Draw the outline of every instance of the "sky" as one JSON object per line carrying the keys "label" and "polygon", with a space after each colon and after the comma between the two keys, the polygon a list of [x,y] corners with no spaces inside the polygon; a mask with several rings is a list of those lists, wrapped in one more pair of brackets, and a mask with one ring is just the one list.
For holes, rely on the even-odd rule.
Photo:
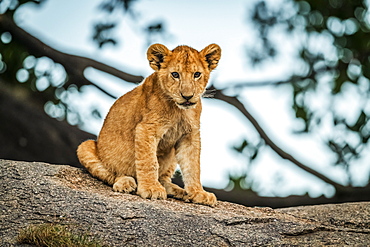
{"label": "sky", "polygon": [[[30,4],[17,11],[16,22],[20,26],[46,43],[64,52],[93,58],[129,73],[147,76],[153,72],[146,59],[147,42],[139,26],[157,20],[165,21],[168,37],[162,43],[171,49],[184,44],[200,50],[211,43],[218,43],[222,49],[222,57],[218,67],[213,73],[211,79],[220,89],[239,82],[253,82],[285,79],[289,75],[295,62],[291,53],[294,42],[286,46],[284,53],[275,60],[258,68],[250,66],[247,59],[246,46],[255,42],[255,31],[247,19],[250,7],[254,1],[242,0],[225,1],[214,0],[211,5],[209,0],[172,1],[159,0],[153,1],[141,0],[134,4],[134,11],[139,18],[133,20],[129,16],[118,13],[110,18],[119,19],[119,25],[114,34],[119,40],[118,46],[108,46],[100,51],[92,41],[93,23],[107,17],[97,9],[102,0],[66,0],[62,1],[47,0],[40,9]],[[254,180],[254,187],[261,196],[300,194],[309,193],[309,196],[332,195],[333,189],[320,180],[306,173],[278,156],[266,146],[253,164],[248,168],[246,158],[231,149],[232,146],[237,145],[247,136],[257,140],[257,134],[251,125],[239,112],[229,105],[214,99],[205,99],[201,122],[202,144],[202,155],[201,160],[203,185],[218,188],[226,188],[228,181],[228,174],[237,174],[245,170]],[[338,182],[346,183],[346,176],[342,169],[330,165],[334,158],[326,153],[327,149],[317,136],[291,134],[301,124],[295,119],[291,107],[289,87],[277,87],[248,88],[242,92],[242,100],[253,115],[276,143],[299,160]],[[110,98],[101,94],[93,87],[87,86],[82,89],[82,95],[76,95],[74,103],[80,110],[88,112],[92,104],[99,109],[104,117],[113,102]],[[89,67],[84,73],[87,78],[103,88],[114,93],[117,97],[132,89],[135,86]],[[365,183],[368,178],[370,168],[363,164],[357,164],[353,169],[354,180],[360,185]],[[101,120],[82,127],[87,131],[97,134],[102,126]],[[272,3],[277,5],[279,0]]]}

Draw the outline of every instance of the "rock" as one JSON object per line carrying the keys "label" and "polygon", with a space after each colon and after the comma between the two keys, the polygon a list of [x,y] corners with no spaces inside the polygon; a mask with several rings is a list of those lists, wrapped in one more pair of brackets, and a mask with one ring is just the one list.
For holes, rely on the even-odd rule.
{"label": "rock", "polygon": [[79,231],[87,231],[103,241],[109,246],[266,246],[301,245],[312,246],[333,245],[370,246],[370,202],[300,207],[273,210],[269,208],[251,208],[226,202],[220,202],[213,208],[172,199],[162,200],[146,200],[134,195],[113,192],[110,187],[93,178],[83,170],[69,166],[0,160],[0,246],[17,246],[16,238],[20,231],[31,224],[56,223],[75,226]]}

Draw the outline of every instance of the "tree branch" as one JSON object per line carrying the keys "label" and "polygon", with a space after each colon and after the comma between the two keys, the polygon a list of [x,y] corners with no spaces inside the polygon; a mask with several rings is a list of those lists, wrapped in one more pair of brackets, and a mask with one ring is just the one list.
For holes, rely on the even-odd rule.
{"label": "tree branch", "polygon": [[[126,73],[115,68],[89,58],[69,54],[61,52],[45,44],[16,25],[13,19],[10,15],[4,14],[0,16],[0,28],[3,32],[8,31],[14,39],[26,48],[28,52],[36,57],[46,56],[50,58],[54,61],[63,65],[70,78],[72,79],[71,82],[67,82],[66,85],[73,83],[80,87],[83,85],[92,84],[90,81],[85,78],[83,74],[85,69],[88,67],[92,67],[115,76],[130,83],[138,83],[143,80],[143,76],[137,76]],[[109,95],[111,94],[100,88],[98,88]]]}
{"label": "tree branch", "polygon": [[275,81],[271,81],[251,82],[242,82],[228,83],[230,86],[227,87],[227,89],[233,88],[234,89],[238,89],[254,87],[275,86],[277,86],[285,84],[293,84],[301,81],[306,79],[310,79],[315,80],[317,74],[320,74],[325,72],[329,72],[334,73],[333,69],[327,68],[320,68],[322,69],[318,69],[311,71],[309,75],[302,76],[296,75],[294,75],[289,78],[285,80]]}
{"label": "tree branch", "polygon": [[278,81],[270,81],[252,82],[242,82],[228,83],[230,86],[227,87],[227,89],[233,88],[234,89],[248,88],[255,87],[274,86],[278,86],[284,84],[288,84],[292,83],[292,81],[290,77],[288,80]]}
{"label": "tree branch", "polygon": [[228,95],[223,94],[222,90],[217,90],[213,85],[208,89],[214,91],[214,98],[225,102],[237,108],[251,123],[268,146],[274,151],[282,158],[290,161],[297,166],[307,172],[313,175],[327,183],[335,187],[336,191],[341,190],[345,187],[339,184],[322,174],[305,165],[283,150],[271,140],[267,133],[263,129],[256,120],[245,107],[245,105],[239,101],[236,97],[226,96]]}

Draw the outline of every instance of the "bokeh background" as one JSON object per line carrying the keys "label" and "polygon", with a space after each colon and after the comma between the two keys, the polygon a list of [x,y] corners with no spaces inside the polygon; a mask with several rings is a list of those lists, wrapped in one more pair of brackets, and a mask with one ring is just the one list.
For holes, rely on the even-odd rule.
{"label": "bokeh background", "polygon": [[158,0],[53,0],[27,1],[1,0],[0,5],[0,158],[6,159],[47,162],[80,166],[75,154],[76,147],[81,141],[91,138],[95,139],[102,125],[104,118],[115,99],[133,88],[152,72],[146,59],[146,48],[153,43],[162,43],[171,49],[184,44],[200,50],[211,43],[218,43],[223,50],[221,62],[211,78],[204,104],[202,119],[202,182],[207,189],[216,193],[219,199],[250,205],[277,207],[323,203],[370,200],[370,149],[368,144],[370,136],[370,20],[369,1],[350,0],[309,1],[287,0],[200,0],[180,1]]}

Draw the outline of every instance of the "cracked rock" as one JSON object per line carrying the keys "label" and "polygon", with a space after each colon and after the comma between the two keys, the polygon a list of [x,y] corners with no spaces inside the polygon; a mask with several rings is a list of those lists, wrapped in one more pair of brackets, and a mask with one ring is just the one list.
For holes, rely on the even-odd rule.
{"label": "cracked rock", "polygon": [[113,192],[112,188],[93,178],[83,170],[73,167],[34,162],[23,162],[0,160],[0,246],[17,246],[16,238],[20,231],[31,224],[56,223],[74,226],[79,231],[88,231],[109,246],[321,246],[325,245],[340,246],[370,246],[370,202],[299,207],[273,210],[268,208],[252,208],[225,202],[220,202],[213,208],[172,199],[162,200],[146,200],[134,195]]}

